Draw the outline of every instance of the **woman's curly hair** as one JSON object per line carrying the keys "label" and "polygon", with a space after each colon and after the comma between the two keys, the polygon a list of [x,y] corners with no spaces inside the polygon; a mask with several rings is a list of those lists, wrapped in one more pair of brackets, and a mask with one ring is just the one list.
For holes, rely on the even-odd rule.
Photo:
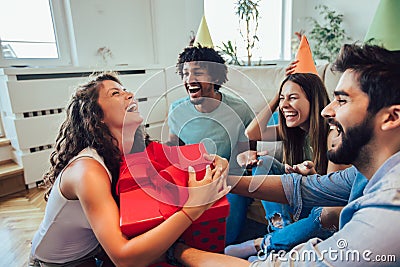
{"label": "woman's curly hair", "polygon": [[61,126],[56,141],[55,148],[50,157],[51,167],[44,176],[44,185],[49,188],[45,195],[45,199],[47,200],[54,182],[57,177],[66,166],[70,160],[85,148],[90,147],[96,150],[98,154],[102,157],[106,166],[111,173],[112,177],[112,193],[115,200],[117,201],[115,190],[116,185],[119,175],[119,168],[121,160],[121,153],[118,146],[118,141],[111,133],[107,125],[102,122],[104,115],[103,111],[98,103],[99,90],[102,86],[103,81],[110,80],[121,84],[116,72],[105,72],[98,74],[93,74],[88,82],[77,87],[67,107],[65,120]]}

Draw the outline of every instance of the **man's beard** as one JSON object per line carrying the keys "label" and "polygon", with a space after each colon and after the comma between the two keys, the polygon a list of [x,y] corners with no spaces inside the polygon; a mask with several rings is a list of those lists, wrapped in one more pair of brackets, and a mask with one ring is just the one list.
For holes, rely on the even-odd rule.
{"label": "man's beard", "polygon": [[363,122],[357,126],[348,129],[345,134],[342,130],[342,141],[340,145],[334,150],[332,149],[327,152],[328,158],[331,161],[336,164],[353,164],[357,162],[363,163],[367,163],[368,159],[371,155],[364,155],[368,152],[365,151],[361,152],[365,146],[369,143],[373,136],[373,123],[372,119],[367,118],[372,115],[368,113]]}
{"label": "man's beard", "polygon": [[199,97],[197,98],[193,98],[195,99],[190,98],[190,102],[194,105],[198,105],[203,103],[205,98],[203,97]]}

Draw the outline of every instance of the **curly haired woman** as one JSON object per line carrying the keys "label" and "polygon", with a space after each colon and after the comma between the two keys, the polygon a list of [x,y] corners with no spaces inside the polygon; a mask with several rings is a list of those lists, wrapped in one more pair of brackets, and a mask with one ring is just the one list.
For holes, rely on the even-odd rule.
{"label": "curly haired woman", "polygon": [[66,119],[63,123],[56,140],[55,150],[50,157],[51,167],[44,179],[53,187],[48,195],[48,201],[44,219],[33,239],[30,260],[31,266],[95,266],[95,260],[106,253],[114,265],[121,266],[145,266],[164,259],[164,254],[168,249],[191,224],[197,218],[216,200],[226,194],[229,189],[226,185],[225,178],[226,160],[216,157],[214,163],[217,167],[212,170],[208,166],[204,178],[197,182],[195,172],[189,166],[189,179],[188,184],[190,188],[207,185],[208,190],[201,196],[195,197],[189,189],[188,202],[200,197],[207,200],[203,205],[193,207],[185,206],[158,226],[129,240],[121,232],[118,206],[116,200],[115,189],[119,174],[122,152],[129,151],[134,143],[143,143],[143,136],[135,135],[125,134],[136,132],[143,120],[133,95],[124,88],[115,73],[101,73],[83,85],[79,86],[73,95],[66,112]]}

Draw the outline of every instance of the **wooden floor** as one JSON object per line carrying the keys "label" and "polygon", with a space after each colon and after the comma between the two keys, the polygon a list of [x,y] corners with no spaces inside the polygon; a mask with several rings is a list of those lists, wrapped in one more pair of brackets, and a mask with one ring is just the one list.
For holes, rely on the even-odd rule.
{"label": "wooden floor", "polygon": [[8,196],[0,198],[0,266],[18,267],[27,266],[31,240],[39,225],[43,217],[46,203],[43,197],[44,193],[43,189],[35,188],[28,190]]}

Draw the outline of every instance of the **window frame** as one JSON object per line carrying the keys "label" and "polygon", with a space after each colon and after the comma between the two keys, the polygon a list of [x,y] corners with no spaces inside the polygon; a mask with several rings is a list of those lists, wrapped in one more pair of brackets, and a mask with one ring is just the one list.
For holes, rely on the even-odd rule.
{"label": "window frame", "polygon": [[71,53],[69,45],[68,24],[66,19],[65,5],[67,0],[62,1],[60,0],[48,0],[49,2],[53,23],[54,31],[58,54],[58,58],[4,58],[3,55],[2,47],[0,44],[0,67],[25,66],[33,67],[38,66],[67,66],[71,65]]}

